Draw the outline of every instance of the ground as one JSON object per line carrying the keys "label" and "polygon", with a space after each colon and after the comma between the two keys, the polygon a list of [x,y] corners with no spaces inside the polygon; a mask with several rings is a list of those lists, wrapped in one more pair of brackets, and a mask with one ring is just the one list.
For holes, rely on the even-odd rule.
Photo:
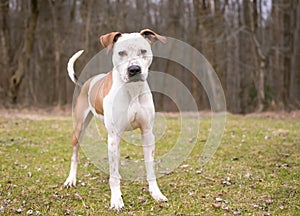
{"label": "ground", "polygon": [[[179,167],[158,179],[161,190],[169,199],[168,203],[156,203],[147,192],[147,186],[145,181],[123,180],[121,184],[125,207],[119,215],[297,215],[300,211],[300,129],[299,112],[292,113],[273,113],[255,114],[244,116],[228,114],[225,131],[221,144],[212,159],[202,167],[199,163],[199,156],[206,141],[210,126],[210,116],[203,113],[200,121],[201,129],[192,152]],[[76,188],[63,188],[63,183],[68,174],[71,154],[71,144],[72,118],[67,113],[52,114],[54,113],[25,111],[24,112],[1,110],[0,119],[0,156],[1,160],[0,187],[0,215],[114,215],[109,209],[110,193],[108,182],[109,176],[98,168],[80,151],[80,163],[78,177],[78,183]],[[158,157],[170,149],[176,138],[176,133],[179,129],[178,123],[179,119],[176,114],[167,114],[166,119],[167,129],[164,138],[158,140],[156,150]],[[140,146],[133,146],[123,143],[121,158],[131,160],[142,157],[142,151]],[[200,123],[191,116],[186,117],[190,122],[191,129]]]}

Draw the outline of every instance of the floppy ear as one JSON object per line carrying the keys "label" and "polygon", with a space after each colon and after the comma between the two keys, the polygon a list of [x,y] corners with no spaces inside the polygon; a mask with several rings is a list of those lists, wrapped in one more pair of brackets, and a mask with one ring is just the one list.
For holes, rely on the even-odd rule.
{"label": "floppy ear", "polygon": [[100,42],[101,44],[105,49],[106,47],[108,52],[112,47],[113,45],[118,39],[122,34],[119,32],[113,32],[100,36]]}
{"label": "floppy ear", "polygon": [[160,35],[149,29],[145,29],[141,31],[140,30],[140,34],[149,41],[150,44],[152,44],[156,41],[159,40],[161,42],[166,43],[166,38]]}

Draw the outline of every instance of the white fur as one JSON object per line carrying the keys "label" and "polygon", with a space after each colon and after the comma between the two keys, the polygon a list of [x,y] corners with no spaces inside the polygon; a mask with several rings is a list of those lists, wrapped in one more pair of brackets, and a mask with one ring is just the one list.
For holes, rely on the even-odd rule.
{"label": "white fur", "polygon": [[[151,47],[148,41],[138,33],[132,33],[130,34],[123,34],[118,40],[114,46],[112,59],[114,67],[119,74],[119,76],[123,82],[128,82],[129,78],[127,75],[127,68],[131,65],[137,65],[141,67],[143,80],[146,80],[148,75],[148,69],[152,61],[152,52]],[[120,51],[125,51],[128,55],[120,56],[119,54]],[[141,49],[148,51],[143,55],[140,53]]]}
{"label": "white fur", "polygon": [[79,58],[84,51],[85,50],[81,50],[77,52],[69,59],[67,66],[67,68],[68,74],[71,80],[75,83],[77,82],[76,78],[75,77],[74,65],[75,61]]}

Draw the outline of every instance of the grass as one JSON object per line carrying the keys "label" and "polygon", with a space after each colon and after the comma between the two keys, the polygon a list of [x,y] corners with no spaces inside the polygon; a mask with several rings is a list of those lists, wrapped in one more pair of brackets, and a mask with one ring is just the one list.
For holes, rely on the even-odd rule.
{"label": "grass", "polygon": [[[147,184],[143,181],[122,180],[121,184],[125,207],[119,215],[298,215],[300,211],[300,120],[290,119],[278,119],[236,116],[228,116],[225,132],[221,144],[213,158],[202,167],[198,163],[202,147],[206,140],[210,125],[210,119],[206,118],[201,120],[201,130],[194,149],[187,159],[175,170],[158,179],[161,190],[169,199],[169,203],[155,203],[147,192]],[[70,142],[72,123],[71,117],[53,117],[36,120],[0,117],[0,214],[7,215],[115,215],[116,213],[108,210],[110,198],[110,192],[108,184],[109,176],[91,163],[81,151],[81,161],[78,173],[78,184],[76,188],[64,189],[62,185],[69,171],[71,151]],[[168,151],[176,141],[179,128],[178,120],[174,118],[165,118],[165,132],[158,141],[156,153],[159,157]],[[134,146],[123,143],[122,147],[121,158],[133,159],[142,157],[142,151],[140,146]],[[198,124],[195,120],[189,119],[191,128]]]}

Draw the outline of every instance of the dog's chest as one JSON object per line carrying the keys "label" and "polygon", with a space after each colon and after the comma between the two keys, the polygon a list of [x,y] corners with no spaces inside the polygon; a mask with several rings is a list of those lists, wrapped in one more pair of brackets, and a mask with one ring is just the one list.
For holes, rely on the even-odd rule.
{"label": "dog's chest", "polygon": [[[122,88],[117,90],[119,91],[114,92],[107,97],[106,105],[105,109],[107,109],[105,113],[106,117],[111,120],[111,124],[120,129],[125,131],[134,129],[140,127],[146,123],[154,111],[154,107],[150,90],[147,86],[144,89],[143,86],[128,86],[131,88]],[[140,87],[138,88],[132,88],[134,87]]]}
{"label": "dog's chest", "polygon": [[141,103],[143,99],[141,98],[144,96],[141,96],[133,98],[129,104],[128,109],[128,121],[130,124],[130,128],[127,129],[134,129],[139,127],[141,123],[141,121],[144,115],[144,108],[143,103]]}

